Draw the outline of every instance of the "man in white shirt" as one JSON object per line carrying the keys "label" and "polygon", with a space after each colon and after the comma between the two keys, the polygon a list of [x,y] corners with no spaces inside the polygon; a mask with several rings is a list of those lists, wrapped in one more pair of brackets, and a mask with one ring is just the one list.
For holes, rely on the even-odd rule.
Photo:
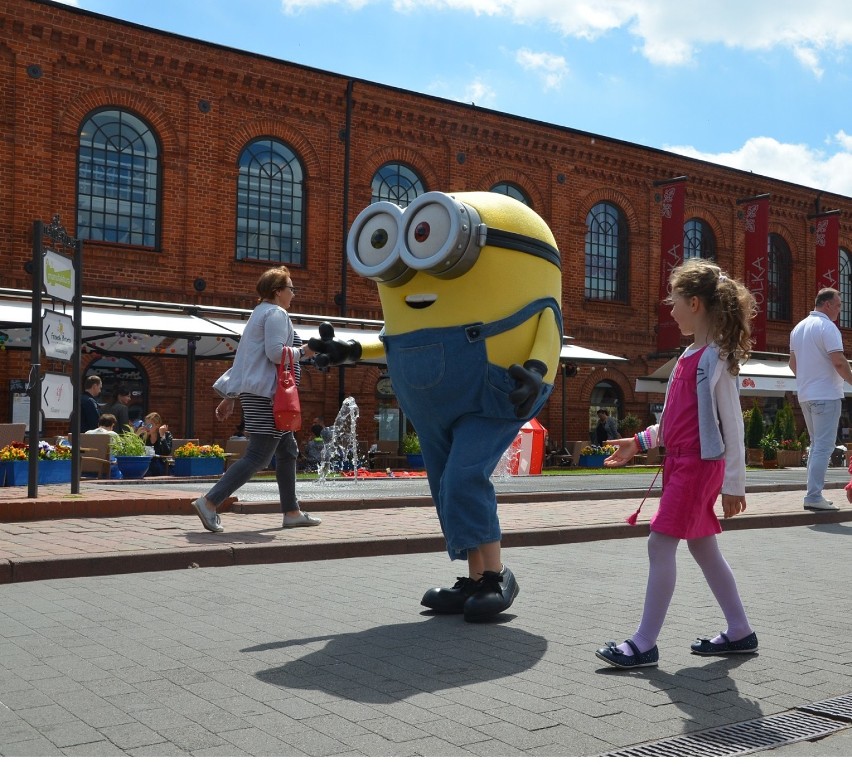
{"label": "man in white shirt", "polygon": [[852,384],[852,370],[844,354],[841,334],[836,324],[842,305],[840,292],[833,288],[823,288],[817,294],[814,311],[796,325],[790,335],[790,367],[796,377],[798,398],[805,420],[811,444],[808,460],[807,493],[804,499],[804,509],[816,511],[837,509],[836,505],[823,497],[826,471],[835,445],[844,392],[844,382]]}

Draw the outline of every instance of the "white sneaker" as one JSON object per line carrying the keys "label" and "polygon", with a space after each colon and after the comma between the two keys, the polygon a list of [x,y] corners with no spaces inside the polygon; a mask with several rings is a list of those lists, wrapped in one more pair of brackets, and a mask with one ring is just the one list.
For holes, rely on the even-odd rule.
{"label": "white sneaker", "polygon": [[204,527],[211,532],[223,532],[224,530],[220,522],[220,518],[215,509],[204,496],[192,502],[192,504],[201,520]]}
{"label": "white sneaker", "polygon": [[824,510],[827,511],[836,510],[839,508],[832,502],[824,498],[817,501],[809,502],[805,501],[804,506],[804,510],[820,511]]}

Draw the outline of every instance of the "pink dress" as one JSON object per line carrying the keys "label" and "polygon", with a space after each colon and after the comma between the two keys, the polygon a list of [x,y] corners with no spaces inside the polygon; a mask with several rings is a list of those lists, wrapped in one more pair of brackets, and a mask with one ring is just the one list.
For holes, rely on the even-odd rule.
{"label": "pink dress", "polygon": [[650,529],[655,532],[683,539],[699,538],[720,533],[722,529],[714,509],[723,483],[725,467],[725,460],[702,460],[700,456],[696,372],[704,348],[681,356],[677,362],[668,393],[662,424],[663,441],[666,451],[663,470],[663,490],[658,511],[651,520]]}

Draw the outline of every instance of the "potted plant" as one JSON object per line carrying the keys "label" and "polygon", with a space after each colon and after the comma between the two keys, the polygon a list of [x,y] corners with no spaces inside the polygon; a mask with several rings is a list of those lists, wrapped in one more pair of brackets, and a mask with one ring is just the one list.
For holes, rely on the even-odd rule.
{"label": "potted plant", "polygon": [[581,450],[578,466],[586,468],[601,468],[606,457],[616,452],[616,448],[611,445],[600,446],[596,445],[586,445]]}
{"label": "potted plant", "polygon": [[763,451],[761,444],[764,434],[764,425],[762,413],[756,404],[748,413],[748,418],[746,425],[745,437],[747,450],[747,465],[762,467],[764,458]]}
{"label": "potted plant", "polygon": [[[38,484],[54,484],[71,483],[71,448],[52,444],[41,440],[38,444]],[[0,485],[19,486],[28,484],[29,476],[29,444],[22,442],[14,441],[0,449]]]}
{"label": "potted plant", "polygon": [[801,465],[803,447],[800,441],[796,438],[795,427],[795,421],[791,405],[787,400],[776,413],[773,430],[778,441],[777,462],[779,467],[797,467]]}
{"label": "potted plant", "polygon": [[415,469],[423,469],[425,464],[423,460],[419,438],[416,432],[408,432],[403,435],[401,445],[401,451],[406,457],[410,468]]}
{"label": "potted plant", "polygon": [[627,413],[618,423],[618,430],[622,437],[629,437],[634,435],[641,427],[641,421],[637,416],[631,413]]}
{"label": "potted plant", "polygon": [[224,472],[225,452],[221,446],[214,444],[201,445],[194,442],[188,442],[176,448],[173,453],[174,461],[174,475],[179,476],[206,476],[219,475]]}
{"label": "potted plant", "polygon": [[128,426],[123,432],[118,432],[111,442],[111,455],[115,457],[118,468],[122,473],[123,478],[130,479],[138,479],[144,477],[149,468],[152,456],[147,449],[143,439]]}
{"label": "potted plant", "polygon": [[763,451],[763,464],[764,468],[777,468],[778,465],[777,460],[778,442],[771,431],[763,437],[760,443]]}

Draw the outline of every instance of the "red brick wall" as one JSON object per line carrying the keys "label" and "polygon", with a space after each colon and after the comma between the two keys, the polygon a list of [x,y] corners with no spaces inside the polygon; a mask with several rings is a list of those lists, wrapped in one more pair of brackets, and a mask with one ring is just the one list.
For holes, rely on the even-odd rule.
{"label": "red brick wall", "polygon": [[[84,294],[245,307],[254,305],[254,282],[267,265],[234,260],[236,165],[240,149],[253,137],[271,134],[292,146],[304,164],[306,197],[306,267],[292,270],[299,292],[292,311],[310,314],[337,315],[343,252],[345,77],[117,22],[62,5],[30,0],[0,0],[0,285],[30,288],[24,265],[31,257],[31,223],[57,213],[74,234],[77,131],[90,110],[114,104],[134,111],[156,130],[162,154],[162,239],[157,249],[86,243]],[[563,255],[565,331],[578,343],[629,358],[628,364],[581,366],[579,375],[567,381],[565,416],[569,440],[585,438],[589,395],[596,382],[609,379],[624,391],[624,408],[647,420],[649,397],[633,392],[634,380],[663,363],[654,357],[659,263],[659,223],[653,181],[688,174],[686,215],[703,217],[714,228],[720,264],[734,275],[743,275],[743,240],[735,200],[761,193],[771,193],[770,230],[784,235],[793,252],[793,319],[810,310],[814,283],[812,214],[817,191],[602,137],[360,81],[354,81],[348,221],[370,202],[370,182],[377,168],[389,160],[412,165],[430,190],[486,189],[498,181],[513,181],[529,194],[534,208],[549,222]],[[623,304],[584,299],[584,222],[589,208],[605,198],[622,207],[630,226],[629,300]],[[373,442],[376,368],[347,369],[345,391],[338,393],[338,374],[308,373],[302,395],[307,414],[334,418],[339,396],[353,394],[361,405],[361,438]],[[183,428],[185,370],[180,361],[144,359],[157,405],[179,436]],[[204,439],[227,438],[233,427],[214,424],[211,384],[227,363],[202,362],[197,369],[196,433]],[[349,316],[381,317],[375,285],[349,272],[346,300]],[[825,193],[822,209],[841,208],[841,246],[852,250],[851,200]],[[0,384],[25,375],[28,360],[20,353],[0,352]],[[560,383],[541,419],[558,440],[563,419]],[[768,323],[768,349],[785,352],[791,323]],[[8,400],[0,397],[0,421],[8,417]],[[207,280],[204,294],[192,289],[196,277]],[[34,63],[44,70],[36,80],[26,71]],[[198,109],[201,99],[210,103],[209,113]]]}

